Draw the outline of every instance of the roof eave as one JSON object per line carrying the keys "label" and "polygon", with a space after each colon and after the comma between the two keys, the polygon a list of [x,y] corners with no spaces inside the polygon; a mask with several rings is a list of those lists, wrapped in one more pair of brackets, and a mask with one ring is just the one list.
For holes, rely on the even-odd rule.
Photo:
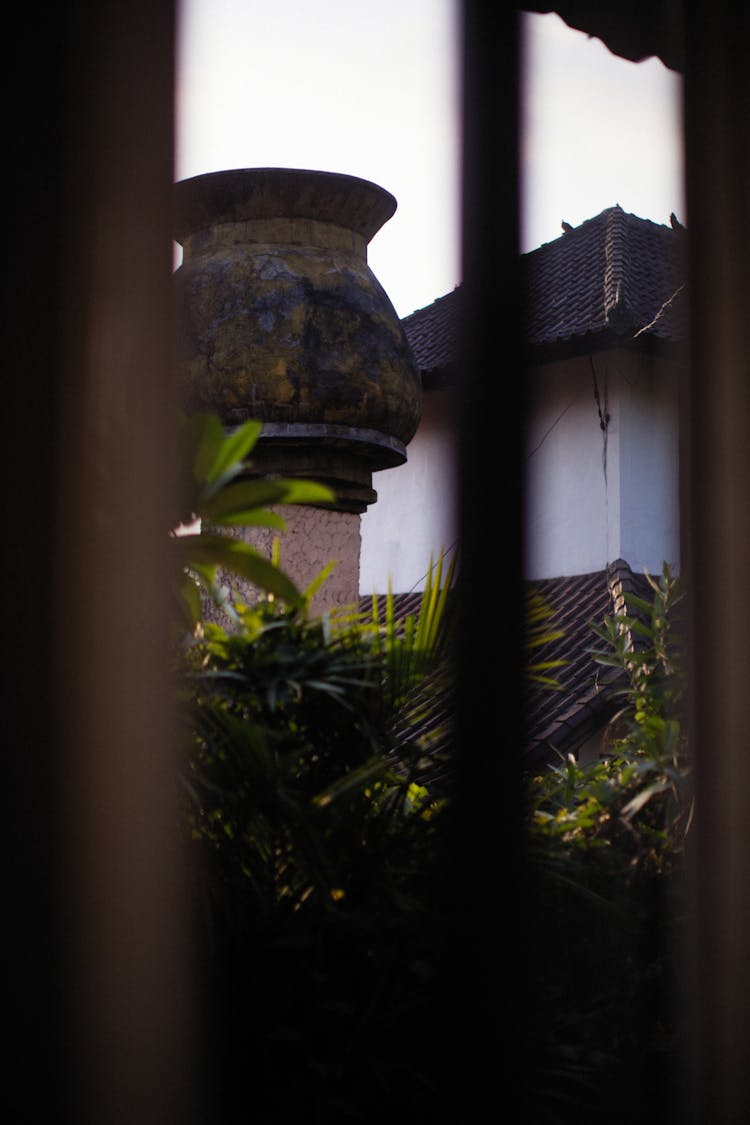
{"label": "roof eave", "polygon": [[538,366],[562,360],[590,355],[599,352],[621,349],[647,354],[676,358],[684,351],[684,344],[681,340],[671,339],[649,333],[643,333],[637,337],[614,333],[610,329],[602,332],[590,333],[579,336],[540,343],[527,344],[524,353],[528,367]]}

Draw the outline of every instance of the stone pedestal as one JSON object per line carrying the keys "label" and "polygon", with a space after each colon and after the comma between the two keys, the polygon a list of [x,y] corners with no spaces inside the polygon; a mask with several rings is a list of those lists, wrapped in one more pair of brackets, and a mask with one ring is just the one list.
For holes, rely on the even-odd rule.
{"label": "stone pedestal", "polygon": [[[309,612],[315,617],[326,611],[347,607],[357,608],[359,589],[360,515],[299,505],[289,505],[275,508],[287,527],[283,534],[264,528],[239,528],[234,531],[270,560],[273,553],[274,539],[278,537],[280,566],[295,582],[303,592],[331,561],[335,561],[335,568],[312,601]],[[254,603],[259,595],[257,590],[238,579],[232,579],[232,585],[246,604]],[[210,618],[225,624],[224,614],[209,612]]]}

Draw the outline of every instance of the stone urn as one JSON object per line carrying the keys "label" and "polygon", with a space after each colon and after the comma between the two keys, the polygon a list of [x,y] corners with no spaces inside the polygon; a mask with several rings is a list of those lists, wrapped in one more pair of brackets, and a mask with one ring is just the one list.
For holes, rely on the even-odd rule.
{"label": "stone urn", "polygon": [[276,167],[213,172],[175,184],[176,238],[183,248],[183,262],[175,274],[180,375],[184,408],[216,412],[229,428],[251,417],[263,422],[262,437],[252,459],[256,471],[308,477],[327,483],[336,495],[334,511],[357,516],[357,571],[359,516],[378,497],[372,486],[372,472],[401,465],[420,418],[422,386],[400,319],[367,262],[367,244],[396,210],[395,198],[376,184],[350,175]]}
{"label": "stone urn", "polygon": [[291,472],[298,466],[318,470],[337,492],[342,509],[363,511],[376,498],[371,489],[371,471],[400,464],[420,418],[421,384],[399,317],[367,262],[367,245],[396,209],[395,198],[376,184],[349,175],[293,169],[262,168],[209,173],[176,184],[176,238],[183,248],[183,262],[176,273],[181,374],[186,408],[216,411],[229,427],[251,417],[264,422],[262,446],[269,468]]}

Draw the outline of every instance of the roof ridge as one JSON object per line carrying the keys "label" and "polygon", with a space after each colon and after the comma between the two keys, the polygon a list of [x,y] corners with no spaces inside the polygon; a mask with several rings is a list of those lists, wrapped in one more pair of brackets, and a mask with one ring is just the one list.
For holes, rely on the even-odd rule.
{"label": "roof ridge", "polygon": [[624,333],[633,328],[634,319],[628,296],[629,269],[630,259],[626,234],[626,214],[618,204],[616,208],[612,208],[607,215],[604,236],[604,248],[605,262],[603,284],[604,322],[617,333]]}
{"label": "roof ridge", "polygon": [[[645,592],[639,590],[639,581],[641,576],[636,574],[625,560],[619,559],[607,567],[609,586],[614,616],[626,619],[639,618],[643,623],[647,623],[647,616],[639,606],[628,605],[628,598],[633,597],[645,597]],[[624,620],[618,625],[618,631],[626,637],[626,647],[628,651],[635,651],[637,646],[635,637],[628,621]],[[640,648],[645,643],[641,637]]]}
{"label": "roof ridge", "polygon": [[614,614],[621,615],[626,612],[624,596],[628,586],[628,593],[632,583],[633,572],[628,563],[621,557],[607,565],[607,583],[612,600]]}
{"label": "roof ridge", "polygon": [[637,223],[651,226],[668,234],[675,233],[672,228],[665,223],[659,223],[652,219],[645,218],[634,212],[626,211],[618,202],[603,209],[595,215],[581,221],[578,225],[574,226],[567,225],[563,233],[531,250],[520,255],[521,259],[527,258],[537,252],[557,243],[567,236],[573,235],[593,224],[606,224],[616,220],[622,222],[624,227],[630,219]]}
{"label": "roof ridge", "polygon": [[[519,280],[525,295],[520,341],[535,363],[607,347],[633,346],[636,350],[671,349],[684,341],[687,312],[686,267],[681,250],[682,232],[631,213],[617,203],[533,251],[519,255]],[[426,388],[444,386],[460,377],[462,356],[462,309],[466,295],[463,281],[451,290],[401,319]]]}

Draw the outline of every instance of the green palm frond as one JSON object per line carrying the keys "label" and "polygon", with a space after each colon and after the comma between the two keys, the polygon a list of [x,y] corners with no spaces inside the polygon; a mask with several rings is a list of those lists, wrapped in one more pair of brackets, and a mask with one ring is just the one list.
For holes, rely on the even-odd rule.
{"label": "green palm frond", "polygon": [[564,630],[551,628],[549,624],[554,615],[553,611],[542,597],[536,590],[528,588],[525,595],[525,646],[527,655],[526,674],[529,681],[556,690],[562,688],[560,682],[547,674],[554,669],[564,667],[566,663],[563,659],[547,660],[532,660],[532,653],[565,636]]}
{"label": "green palm frond", "polygon": [[219,581],[219,573],[241,577],[266,593],[282,599],[288,606],[301,611],[310,601],[281,569],[277,560],[269,561],[247,543],[221,530],[243,526],[264,526],[283,532],[285,522],[267,505],[329,503],[336,499],[330,489],[314,481],[290,478],[266,478],[249,476],[251,465],[249,458],[260,437],[262,424],[254,419],[228,432],[215,414],[199,413],[181,417],[178,438],[178,467],[180,508],[174,526],[181,529],[170,536],[174,550],[177,593],[185,625],[192,631],[201,618],[202,596],[209,596],[236,622],[236,615],[228,595]]}

